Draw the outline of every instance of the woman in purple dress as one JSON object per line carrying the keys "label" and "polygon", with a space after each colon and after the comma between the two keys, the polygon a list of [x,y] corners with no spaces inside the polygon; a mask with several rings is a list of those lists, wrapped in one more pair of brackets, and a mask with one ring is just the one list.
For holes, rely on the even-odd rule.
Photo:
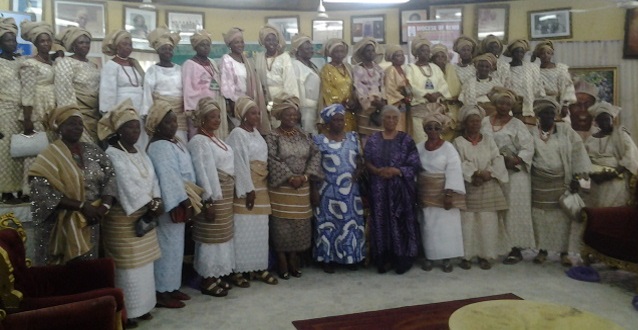
{"label": "woman in purple dress", "polygon": [[383,108],[381,115],[384,130],[373,134],[368,138],[364,151],[370,182],[371,234],[372,252],[373,257],[376,261],[379,273],[383,273],[394,267],[397,274],[402,274],[410,269],[418,251],[416,209],[416,183],[415,179],[420,163],[419,156],[414,142],[410,136],[403,132],[395,130],[401,113],[396,107],[388,105]]}

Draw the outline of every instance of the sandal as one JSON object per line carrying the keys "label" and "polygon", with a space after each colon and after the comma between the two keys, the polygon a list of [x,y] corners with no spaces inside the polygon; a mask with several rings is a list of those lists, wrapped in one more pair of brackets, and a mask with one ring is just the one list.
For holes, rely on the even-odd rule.
{"label": "sandal", "polygon": [[450,259],[444,259],[442,262],[442,271],[446,273],[449,273],[453,271],[453,267],[449,260]]}
{"label": "sandal", "polygon": [[332,274],[335,273],[335,267],[330,263],[324,263],[323,266],[323,271],[328,274]]}
{"label": "sandal", "polygon": [[217,297],[223,297],[227,295],[228,293],[229,292],[219,285],[219,281],[212,283],[207,287],[203,288],[200,290],[202,294]]}
{"label": "sandal", "polygon": [[231,289],[232,289],[232,285],[229,283],[225,281],[220,278],[220,279],[217,280],[216,285],[220,287],[227,291]]}
{"label": "sandal", "polygon": [[182,301],[175,299],[170,296],[170,293],[165,292],[163,293],[158,293],[160,292],[156,293],[156,307],[163,308],[169,308],[173,309],[186,307],[185,306],[185,305]]}
{"label": "sandal", "polygon": [[250,287],[250,285],[249,281],[245,279],[242,275],[238,273],[234,273],[229,276],[228,279],[234,285],[241,288],[246,288]]}
{"label": "sandal", "polygon": [[259,273],[254,273],[255,278],[265,283],[270,285],[274,285],[278,284],[278,280],[271,275],[268,271],[263,271]]}
{"label": "sandal", "polygon": [[149,313],[151,312],[147,313],[139,317],[138,318],[138,319],[143,320],[149,320],[153,319],[153,318],[152,314]]}
{"label": "sandal", "polygon": [[572,262],[567,253],[561,253],[560,257],[561,263],[561,265],[565,267],[571,267],[573,263]]}
{"label": "sandal", "polygon": [[541,250],[540,250],[536,257],[532,261],[536,264],[541,264],[545,262],[547,258],[547,251]]}
{"label": "sandal", "polygon": [[428,260],[426,259],[423,264],[422,266],[422,270],[427,271],[431,271],[433,268],[433,262],[430,260]]}
{"label": "sandal", "polygon": [[290,273],[293,277],[300,278],[302,276],[302,272],[299,270],[291,270]]}
{"label": "sandal", "polygon": [[170,291],[169,295],[171,298],[182,301],[189,300],[191,299],[190,296],[178,290],[176,290],[171,292]]}
{"label": "sandal", "polygon": [[510,265],[512,265],[522,261],[523,258],[520,250],[516,248],[513,248],[507,257],[503,260],[503,264]]}
{"label": "sandal", "polygon": [[465,270],[467,270],[471,269],[472,266],[470,261],[466,259],[464,259],[459,263],[459,267]]}
{"label": "sandal", "polygon": [[139,326],[137,321],[134,319],[127,319],[126,322],[125,327],[126,329],[130,329],[137,328]]}
{"label": "sandal", "polygon": [[484,270],[488,270],[491,269],[491,265],[489,261],[485,259],[481,258],[479,258],[479,267]]}

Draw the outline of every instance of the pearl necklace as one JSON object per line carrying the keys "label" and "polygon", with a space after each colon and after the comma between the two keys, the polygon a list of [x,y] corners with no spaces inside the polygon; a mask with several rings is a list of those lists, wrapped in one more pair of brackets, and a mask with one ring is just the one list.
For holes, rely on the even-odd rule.
{"label": "pearl necklace", "polygon": [[[144,161],[139,162],[134,159],[133,158],[127,149],[123,146],[119,140],[118,139],[118,144],[119,146],[125,153],[130,162],[136,167],[142,178],[146,179],[147,177],[148,179],[149,172],[148,168],[146,166],[146,162]],[[141,163],[142,167],[139,166],[138,163]],[[139,152],[136,153],[139,154]]]}

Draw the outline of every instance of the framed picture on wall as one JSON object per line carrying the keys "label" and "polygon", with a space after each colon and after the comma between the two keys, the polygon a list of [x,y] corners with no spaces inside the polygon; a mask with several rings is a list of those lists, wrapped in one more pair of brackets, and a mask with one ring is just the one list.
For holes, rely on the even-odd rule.
{"label": "framed picture on wall", "polygon": [[293,16],[289,17],[267,17],[265,22],[276,27],[280,30],[284,37],[287,42],[290,42],[293,36],[299,32],[299,16]]}
{"label": "framed picture on wall", "polygon": [[614,66],[608,66],[604,67],[570,67],[569,71],[573,81],[583,80],[596,86],[599,91],[599,98],[612,104],[619,105],[619,99],[618,72],[618,67]]}
{"label": "framed picture on wall", "polygon": [[451,6],[430,6],[429,19],[432,20],[463,20],[463,7]]}
{"label": "framed picture on wall", "polygon": [[104,3],[94,2],[83,2],[61,1],[56,0],[53,4],[54,21],[56,33],[63,31],[66,27],[75,26],[83,28],[90,32],[93,40],[100,40],[104,38],[106,30],[105,9]]}
{"label": "framed picture on wall", "polygon": [[380,15],[354,16],[351,17],[351,40],[352,44],[356,43],[364,38],[369,37],[374,38],[379,43],[386,43],[385,32],[385,14]]}
{"label": "framed picture on wall", "polygon": [[11,0],[11,11],[31,13],[35,14],[35,21],[41,21],[43,12],[43,0]]}
{"label": "framed picture on wall", "polygon": [[475,15],[474,36],[478,40],[482,40],[488,35],[495,35],[505,43],[507,43],[508,37],[509,11],[509,5],[505,4],[501,5],[476,5]]}
{"label": "framed picture on wall", "polygon": [[344,20],[313,20],[312,39],[316,43],[324,44],[328,40],[332,38],[336,38],[343,39],[343,32]]}
{"label": "framed picture on wall", "polygon": [[167,11],[166,16],[166,20],[169,30],[179,32],[181,39],[180,44],[190,44],[190,38],[196,31],[205,29],[204,24],[204,13],[200,12],[199,13],[193,12],[187,12]]}
{"label": "framed picture on wall", "polygon": [[132,34],[133,47],[136,49],[147,50],[153,50],[149,45],[147,38],[148,34],[157,27],[157,11],[150,9],[141,9],[138,7],[132,7],[124,6],[124,15],[123,20],[125,23],[125,30]]}
{"label": "framed picture on wall", "polygon": [[571,8],[559,8],[561,9],[556,9],[540,11],[530,11],[528,19],[528,28],[530,40],[550,39],[565,39],[572,38],[571,13]]}
{"label": "framed picture on wall", "polygon": [[638,9],[626,10],[625,35],[623,51],[623,59],[638,59]]}
{"label": "framed picture on wall", "polygon": [[400,33],[400,39],[402,44],[408,43],[407,22],[424,21],[428,19],[428,11],[424,9],[420,10],[400,10],[400,22],[401,26]]}

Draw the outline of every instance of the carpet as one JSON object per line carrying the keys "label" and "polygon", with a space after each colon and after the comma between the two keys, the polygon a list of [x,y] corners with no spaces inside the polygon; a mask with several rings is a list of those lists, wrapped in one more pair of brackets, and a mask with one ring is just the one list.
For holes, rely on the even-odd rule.
{"label": "carpet", "polygon": [[324,330],[345,329],[349,330],[398,329],[412,329],[429,330],[448,329],[448,321],[451,314],[458,309],[466,305],[478,302],[491,300],[510,299],[521,300],[523,299],[511,293],[498,295],[451,301],[381,310],[304,320],[292,321],[293,325],[299,330]]}

